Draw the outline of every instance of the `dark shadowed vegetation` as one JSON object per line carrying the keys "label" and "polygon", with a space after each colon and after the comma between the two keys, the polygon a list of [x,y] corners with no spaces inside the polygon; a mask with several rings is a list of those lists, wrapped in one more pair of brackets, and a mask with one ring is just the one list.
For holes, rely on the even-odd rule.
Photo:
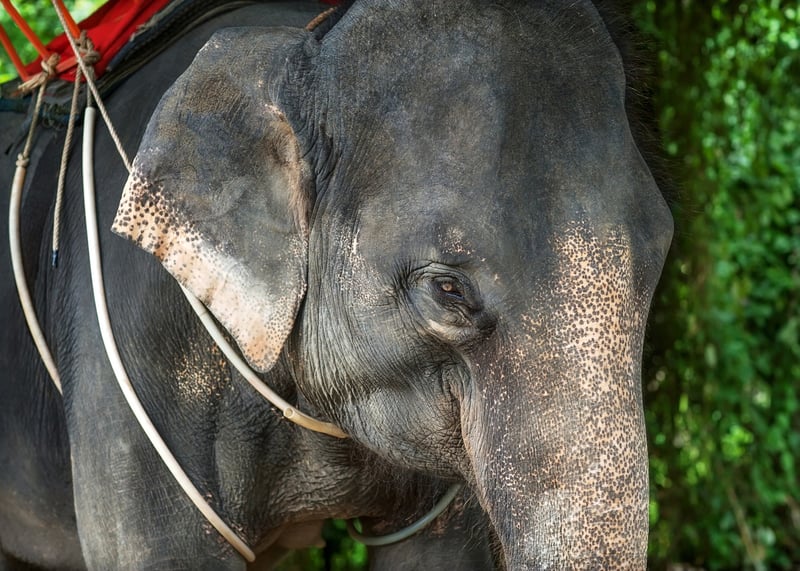
{"label": "dark shadowed vegetation", "polygon": [[654,569],[679,561],[710,569],[796,569],[800,562],[800,486],[796,475],[800,450],[800,418],[797,388],[800,384],[800,82],[800,16],[796,2],[716,0],[712,2],[637,2],[633,12],[636,22],[657,48],[653,91],[665,146],[679,190],[673,210],[678,229],[651,318],[648,365],[644,377],[651,464],[651,559]]}

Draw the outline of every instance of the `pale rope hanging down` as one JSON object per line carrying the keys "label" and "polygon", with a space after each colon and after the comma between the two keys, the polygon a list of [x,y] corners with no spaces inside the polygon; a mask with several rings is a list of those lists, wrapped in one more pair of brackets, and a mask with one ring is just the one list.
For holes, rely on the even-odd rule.
{"label": "pale rope hanging down", "polygon": [[[102,268],[96,212],[93,167],[95,109],[87,105],[85,114],[82,161],[85,214],[93,293],[98,321],[104,346],[119,386],[136,419],[167,468],[189,498],[208,521],[249,563],[255,560],[255,553],[225,522],[207,502],[175,458],[153,424],[137,396],[126,371],[115,342],[108,312],[102,274]],[[77,45],[68,31],[66,35],[97,104],[128,171],[132,171],[131,166],[95,86],[92,73],[81,58]],[[296,418],[287,402],[283,413],[294,422],[303,422],[303,418]],[[67,30],[65,18],[57,3],[52,1],[63,27]],[[327,429],[326,433],[338,431],[337,427],[329,425],[333,430]],[[216,330],[218,336],[223,337],[215,326],[209,332]],[[202,321],[208,327],[207,319]]]}
{"label": "pale rope hanging down", "polygon": [[94,128],[96,113],[93,107],[87,107],[85,111],[83,146],[83,181],[87,236],[89,247],[93,294],[97,316],[105,349],[119,386],[131,410],[163,462],[189,498],[204,516],[214,527],[248,562],[255,561],[255,554],[222,519],[205,500],[184,471],[163,440],[144,409],[134,390],[121,359],[114,339],[107,307],[103,282],[94,190],[93,164]]}
{"label": "pale rope hanging down", "polygon": [[[231,544],[248,563],[255,560],[255,553],[225,522],[202,496],[171,452],[147,414],[134,390],[118,351],[111,326],[105,295],[96,211],[93,167],[94,135],[96,110],[88,104],[85,111],[82,153],[82,162],[85,216],[93,294],[98,321],[105,350],[121,391],[129,407],[164,464],[190,500],[222,537]],[[93,83],[93,77],[82,60],[78,48],[68,30],[66,35],[98,105],[103,107]],[[121,151],[121,144],[115,134],[107,113],[102,113],[107,125]],[[55,0],[53,4],[66,31],[65,18]],[[122,156],[129,171],[131,166],[123,151]]]}
{"label": "pale rope hanging down", "polygon": [[[9,239],[12,268],[19,297],[25,319],[34,342],[51,379],[58,391],[62,394],[62,389],[58,370],[38,321],[26,279],[22,257],[22,252],[20,236],[20,213],[23,188],[29,162],[33,138],[42,104],[47,81],[43,80],[39,85],[39,89],[30,126],[23,151],[18,157],[11,192],[9,207]],[[50,76],[55,73],[55,65],[57,61],[57,55],[52,55],[46,65],[43,61],[43,72]]]}

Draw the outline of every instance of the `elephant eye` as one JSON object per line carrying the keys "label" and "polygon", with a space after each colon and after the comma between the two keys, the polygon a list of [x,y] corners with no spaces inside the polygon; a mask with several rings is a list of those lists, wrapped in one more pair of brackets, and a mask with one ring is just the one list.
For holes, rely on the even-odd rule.
{"label": "elephant eye", "polygon": [[452,301],[463,301],[465,298],[463,285],[454,278],[447,277],[445,278],[438,278],[434,282],[439,294]]}
{"label": "elephant eye", "polygon": [[411,289],[423,292],[425,303],[433,302],[443,309],[460,314],[466,317],[482,310],[483,306],[478,290],[473,284],[468,276],[457,267],[450,266],[438,263],[430,263],[411,273],[411,280],[407,282],[421,287]]}

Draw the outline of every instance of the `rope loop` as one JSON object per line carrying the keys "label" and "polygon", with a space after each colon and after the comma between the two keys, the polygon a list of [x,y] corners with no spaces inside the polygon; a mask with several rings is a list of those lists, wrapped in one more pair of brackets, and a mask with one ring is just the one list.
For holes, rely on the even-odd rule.
{"label": "rope loop", "polygon": [[58,74],[57,65],[59,61],[59,55],[56,53],[52,53],[47,58],[43,58],[41,63],[42,71],[33,76],[33,77],[19,86],[18,91],[24,94],[30,93],[37,88],[47,83]]}
{"label": "rope loop", "polygon": [[87,34],[86,30],[82,30],[81,35],[78,41],[78,45],[79,53],[82,59],[87,65],[91,66],[97,63],[101,59],[101,55],[95,48],[94,44]]}
{"label": "rope loop", "polygon": [[60,56],[56,53],[52,53],[47,59],[43,59],[41,63],[42,70],[48,80],[54,77],[57,73],[56,67],[59,61]]}

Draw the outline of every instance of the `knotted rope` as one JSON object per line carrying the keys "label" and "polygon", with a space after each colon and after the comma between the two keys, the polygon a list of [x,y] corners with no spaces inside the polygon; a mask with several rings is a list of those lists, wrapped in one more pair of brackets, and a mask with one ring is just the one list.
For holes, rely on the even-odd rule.
{"label": "knotted rope", "polygon": [[41,60],[42,71],[38,73],[20,85],[18,91],[23,94],[27,94],[47,84],[50,80],[56,76],[58,72],[56,68],[60,58],[58,54],[54,53]]}

